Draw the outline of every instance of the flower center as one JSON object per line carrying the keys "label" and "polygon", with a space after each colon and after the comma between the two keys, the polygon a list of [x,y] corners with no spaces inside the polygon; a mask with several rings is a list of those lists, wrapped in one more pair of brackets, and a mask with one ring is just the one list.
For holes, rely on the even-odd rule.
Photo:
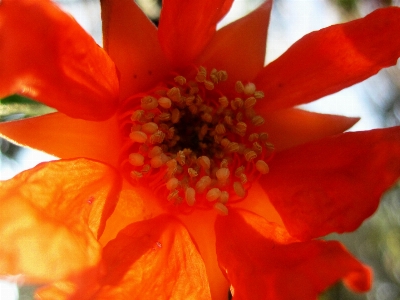
{"label": "flower center", "polygon": [[143,183],[147,184],[164,204],[173,207],[178,207],[184,214],[194,209],[208,209],[213,208],[223,215],[228,213],[228,205],[244,199],[253,181],[269,171],[267,163],[273,151],[273,145],[267,141],[268,135],[264,132],[258,132],[256,127],[264,124],[264,119],[256,113],[254,107],[259,99],[264,97],[263,92],[257,90],[253,83],[236,82],[228,98],[218,88],[218,84],[227,80],[227,72],[214,69],[208,74],[205,68],[200,67],[194,79],[188,80],[182,76],[176,76],[174,80],[145,94],[136,95],[127,99],[123,105],[124,112],[121,116],[121,126],[128,137],[122,153],[122,167],[132,184]]}

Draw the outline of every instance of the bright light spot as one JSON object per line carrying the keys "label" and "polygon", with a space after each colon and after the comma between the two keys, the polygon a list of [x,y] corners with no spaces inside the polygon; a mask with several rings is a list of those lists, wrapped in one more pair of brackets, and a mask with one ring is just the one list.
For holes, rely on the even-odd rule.
{"label": "bright light spot", "polygon": [[11,282],[5,281],[0,280],[0,299],[3,300],[18,300],[19,298],[18,288],[16,284]]}

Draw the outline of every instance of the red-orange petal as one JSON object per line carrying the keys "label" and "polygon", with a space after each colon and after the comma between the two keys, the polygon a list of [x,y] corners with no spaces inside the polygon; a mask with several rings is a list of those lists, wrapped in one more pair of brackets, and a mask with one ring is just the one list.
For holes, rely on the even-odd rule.
{"label": "red-orange petal", "polygon": [[229,10],[234,0],[208,0],[196,1],[174,0],[167,0],[163,2],[160,18],[158,34],[159,40],[164,52],[174,67],[181,67],[191,63],[203,50],[212,37],[216,30],[216,25],[220,20]]}
{"label": "red-orange petal", "polygon": [[274,146],[276,151],[280,151],[292,147],[329,136],[341,133],[353,126],[360,118],[352,118],[336,115],[323,114],[305,111],[300,109],[291,109],[282,110],[265,114],[260,114],[264,117],[265,122],[262,126],[258,127],[260,131],[268,132],[269,140]]}
{"label": "red-orange petal", "polygon": [[120,90],[121,98],[124,99],[136,93],[145,91],[163,78],[168,70],[168,64],[159,44],[156,28],[140,9],[134,1],[130,0],[120,0],[116,1],[108,0],[101,0],[104,46],[106,50],[115,63],[120,73]]}
{"label": "red-orange petal", "polygon": [[58,112],[37,117],[13,121],[0,123],[0,136],[8,139],[20,145],[30,147],[50,154],[65,159],[69,158],[82,157],[93,159],[105,162],[114,166],[118,166],[119,154],[121,144],[117,120],[115,116],[105,121],[98,122],[72,118]]}
{"label": "red-orange petal", "polygon": [[363,18],[343,24],[333,26],[308,34],[290,47],[283,55],[273,62],[266,66],[255,81],[258,88],[264,91],[266,96],[265,109],[270,111],[306,103],[335,92],[361,81],[375,74],[381,69],[395,64],[400,54],[400,40],[398,36],[400,29],[400,7],[392,7],[378,10]]}
{"label": "red-orange petal", "polygon": [[376,210],[381,196],[400,176],[400,127],[394,127],[363,132],[351,132],[306,144],[278,153],[270,163],[270,173],[261,177],[260,181],[291,235],[304,239],[322,236],[332,232],[346,232],[355,230],[360,224]]}
{"label": "red-orange petal", "polygon": [[365,291],[370,288],[371,276],[369,269],[364,266],[348,253],[340,243],[332,241],[331,242],[319,241],[299,242],[290,237],[283,227],[273,223],[268,222],[264,219],[252,213],[231,209],[228,216],[217,218],[215,226],[217,237],[216,247],[220,266],[230,281],[234,291],[234,299],[305,300],[315,300],[320,293],[341,279],[351,288],[356,291]]}
{"label": "red-orange petal", "polygon": [[119,175],[112,168],[100,163],[83,159],[66,160],[40,164],[34,168],[24,172],[7,181],[0,182],[0,240],[0,271],[1,275],[23,274],[28,283],[43,283],[78,276],[91,271],[96,268],[101,256],[101,248],[97,240],[104,229],[106,220],[114,209],[121,183]]}
{"label": "red-orange petal", "polygon": [[211,299],[208,284],[205,267],[201,257],[193,243],[190,236],[184,226],[171,216],[163,215],[156,218],[134,223],[121,230],[115,239],[111,241],[105,246],[103,254],[106,275],[100,282],[100,289],[93,299]]}
{"label": "red-orange petal", "polygon": [[73,117],[94,120],[106,119],[114,113],[118,103],[118,81],[114,64],[108,56],[78,24],[72,17],[63,12],[51,1],[13,0],[2,0],[0,7],[0,97],[15,93],[35,99]]}
{"label": "red-orange petal", "polygon": [[266,0],[261,6],[251,13],[244,17],[224,27],[216,32],[212,40],[198,59],[198,64],[206,67],[210,70],[214,68],[227,71],[229,82],[235,83],[238,79],[245,83],[254,79],[264,66],[267,34],[272,5],[272,1]]}

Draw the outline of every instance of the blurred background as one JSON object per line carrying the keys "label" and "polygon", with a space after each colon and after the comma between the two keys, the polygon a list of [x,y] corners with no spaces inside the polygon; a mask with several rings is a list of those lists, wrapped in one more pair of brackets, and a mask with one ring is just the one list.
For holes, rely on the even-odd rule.
{"label": "blurred background", "polygon": [[[342,284],[338,284],[321,295],[320,300],[400,300],[400,182],[385,195],[378,211],[359,228],[356,232],[342,235],[332,235],[326,238],[341,240],[355,256],[374,270],[374,282],[372,290],[365,294],[355,294],[347,290]],[[307,33],[333,24],[345,22],[364,16],[375,9],[392,5],[400,7],[400,0],[275,0],[269,30],[266,62],[270,62],[280,56],[288,47]],[[383,70],[376,75],[357,85],[302,107],[312,111],[350,116],[359,116],[363,119],[349,130],[353,131],[400,125],[400,61],[396,66]],[[39,162],[54,159],[49,155],[33,150],[23,149],[0,138],[0,180],[9,179],[22,170],[33,167]],[[77,20],[95,39],[101,46],[101,25],[99,0],[58,0],[57,3],[74,16]],[[27,100],[10,98],[7,108],[0,104],[0,121],[46,113],[52,110]],[[33,287],[19,287],[15,284],[2,282],[0,286],[0,300],[33,299]],[[232,10],[219,26],[222,26],[246,14],[260,4],[261,0],[236,0]],[[136,0],[153,22],[157,25],[161,1],[153,0]],[[18,278],[10,278],[11,282],[19,283]]]}

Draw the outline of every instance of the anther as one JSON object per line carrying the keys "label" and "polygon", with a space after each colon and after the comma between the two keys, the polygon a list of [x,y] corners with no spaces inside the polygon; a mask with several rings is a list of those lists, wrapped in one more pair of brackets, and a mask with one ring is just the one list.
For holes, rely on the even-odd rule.
{"label": "anther", "polygon": [[235,85],[235,89],[237,93],[242,93],[244,90],[244,86],[242,82],[241,81],[237,81]]}
{"label": "anther", "polygon": [[152,158],[164,152],[162,150],[161,147],[157,146],[154,146],[148,153],[148,157],[151,158]]}
{"label": "anther", "polygon": [[220,162],[220,167],[223,168],[227,168],[228,166],[228,160],[226,159],[222,159],[221,164]]}
{"label": "anther", "polygon": [[199,67],[199,70],[195,78],[196,81],[199,82],[204,82],[206,78],[207,74],[206,69],[203,67]]}
{"label": "anther", "polygon": [[144,132],[140,131],[134,131],[130,133],[129,136],[132,141],[140,143],[145,143],[147,139],[147,135]]}
{"label": "anther", "polygon": [[222,70],[221,70],[217,72],[217,76],[220,82],[225,81],[228,79],[228,76],[226,71]]}
{"label": "anther", "polygon": [[228,215],[228,209],[224,204],[220,202],[216,202],[214,205],[214,209],[221,215],[225,216]]}
{"label": "anther", "polygon": [[218,100],[221,105],[222,108],[224,108],[228,107],[229,103],[229,101],[227,97],[225,96],[223,96],[218,99]]}
{"label": "anther", "polygon": [[175,189],[176,190],[172,190],[167,197],[167,200],[170,201],[178,198],[179,191]]}
{"label": "anther", "polygon": [[225,126],[223,124],[219,123],[215,128],[216,133],[221,135],[225,133],[226,131]]}
{"label": "anther", "polygon": [[211,165],[210,159],[206,156],[202,156],[198,158],[197,162],[199,166],[205,170],[205,171],[210,169],[210,163]]}
{"label": "anther", "polygon": [[166,187],[168,190],[172,190],[177,188],[179,184],[179,182],[177,178],[173,177],[174,178],[171,178],[167,181],[166,186]]}
{"label": "anther", "polygon": [[226,138],[223,138],[220,143],[223,148],[224,148],[228,147],[231,142]]}
{"label": "anther", "polygon": [[141,99],[141,107],[145,110],[150,110],[154,109],[158,106],[158,102],[157,99],[151,96],[147,96]]}
{"label": "anther", "polygon": [[175,108],[172,110],[171,119],[172,123],[176,124],[177,123],[179,122],[180,118],[180,113],[179,109]]}
{"label": "anther", "polygon": [[254,96],[255,98],[259,99],[264,98],[264,93],[261,91],[255,91]]}
{"label": "anther", "polygon": [[161,113],[159,116],[158,114],[158,119],[161,121],[167,121],[171,119],[171,114],[165,112]]}
{"label": "anther", "polygon": [[206,195],[206,199],[209,201],[213,201],[217,200],[220,196],[221,195],[221,191],[217,188],[213,188],[209,190]]}
{"label": "anther", "polygon": [[258,142],[254,142],[253,145],[253,150],[257,153],[259,154],[262,153],[262,147]]}
{"label": "anther", "polygon": [[205,88],[208,90],[213,90],[214,88],[214,83],[210,81],[206,80],[205,79],[204,84]]}
{"label": "anther", "polygon": [[204,113],[204,115],[203,113],[201,117],[202,119],[202,120],[208,123],[211,123],[212,121],[212,116],[208,113]]}
{"label": "anther", "polygon": [[151,157],[150,164],[153,169],[154,168],[160,168],[164,163],[162,158],[161,155],[158,155],[156,156],[152,158]]}
{"label": "anther", "polygon": [[184,85],[186,82],[186,78],[182,76],[176,76],[174,79],[174,81],[181,85]]}
{"label": "anther", "polygon": [[249,135],[248,140],[250,142],[254,142],[258,140],[259,138],[259,134],[255,133],[253,133]]}
{"label": "anther", "polygon": [[166,97],[162,97],[158,99],[158,102],[161,107],[167,109],[171,107],[171,103],[172,104],[170,99]]}
{"label": "anther", "polygon": [[228,152],[238,152],[239,150],[239,144],[235,142],[231,142],[226,148]]}
{"label": "anther", "polygon": [[246,184],[248,180],[246,175],[245,173],[241,173],[239,177],[240,181],[242,184]]}
{"label": "anther", "polygon": [[265,123],[265,120],[260,116],[254,116],[251,120],[252,124],[256,126],[259,126]]}
{"label": "anther", "polygon": [[221,168],[216,172],[216,176],[219,182],[223,184],[225,184],[229,177],[230,173],[230,172],[228,168]]}
{"label": "anther", "polygon": [[185,194],[185,199],[187,203],[189,206],[193,206],[195,202],[195,189],[194,189],[191,187],[190,187],[186,189]]}
{"label": "anther", "polygon": [[220,202],[224,204],[228,202],[229,198],[229,193],[226,191],[222,191],[220,196],[219,201]]}
{"label": "anther", "polygon": [[181,166],[185,165],[185,155],[183,151],[178,151],[176,155],[176,160]]}
{"label": "anther", "polygon": [[158,125],[156,123],[152,122],[149,122],[142,125],[142,131],[148,134],[152,134],[156,132],[158,129]]}
{"label": "anther", "polygon": [[254,83],[249,83],[245,85],[244,89],[244,93],[248,95],[251,95],[255,93],[256,89],[256,87]]}
{"label": "anther", "polygon": [[181,96],[179,88],[175,87],[171,88],[167,93],[167,95],[172,101],[176,102],[180,102],[181,98]]}
{"label": "anther", "polygon": [[141,154],[137,153],[131,153],[129,156],[129,162],[134,166],[142,166],[144,163],[144,158]]}
{"label": "anther", "polygon": [[143,117],[145,113],[144,110],[137,110],[135,111],[134,111],[131,117],[131,120],[135,122],[140,121]]}
{"label": "anther", "polygon": [[244,106],[246,109],[251,108],[255,105],[257,101],[255,97],[250,97],[246,99],[244,103]]}
{"label": "anther", "polygon": [[188,168],[188,173],[191,178],[198,176],[198,173],[192,168]]}
{"label": "anther", "polygon": [[240,177],[240,173],[241,174],[244,172],[245,168],[244,166],[242,166],[238,167],[235,171],[235,175],[236,177]]}
{"label": "anther", "polygon": [[198,193],[202,193],[208,188],[212,181],[210,177],[208,176],[203,176],[196,184],[195,188]]}
{"label": "anther", "polygon": [[269,167],[266,162],[262,160],[258,160],[256,163],[256,169],[262,174],[267,174],[269,171]]}
{"label": "anther", "polygon": [[234,181],[233,187],[234,191],[238,197],[243,198],[245,197],[246,193],[246,192],[243,186],[240,182],[236,181],[235,183]]}
{"label": "anther", "polygon": [[255,152],[251,150],[247,151],[244,151],[245,159],[249,162],[256,158],[257,156],[256,152]]}

